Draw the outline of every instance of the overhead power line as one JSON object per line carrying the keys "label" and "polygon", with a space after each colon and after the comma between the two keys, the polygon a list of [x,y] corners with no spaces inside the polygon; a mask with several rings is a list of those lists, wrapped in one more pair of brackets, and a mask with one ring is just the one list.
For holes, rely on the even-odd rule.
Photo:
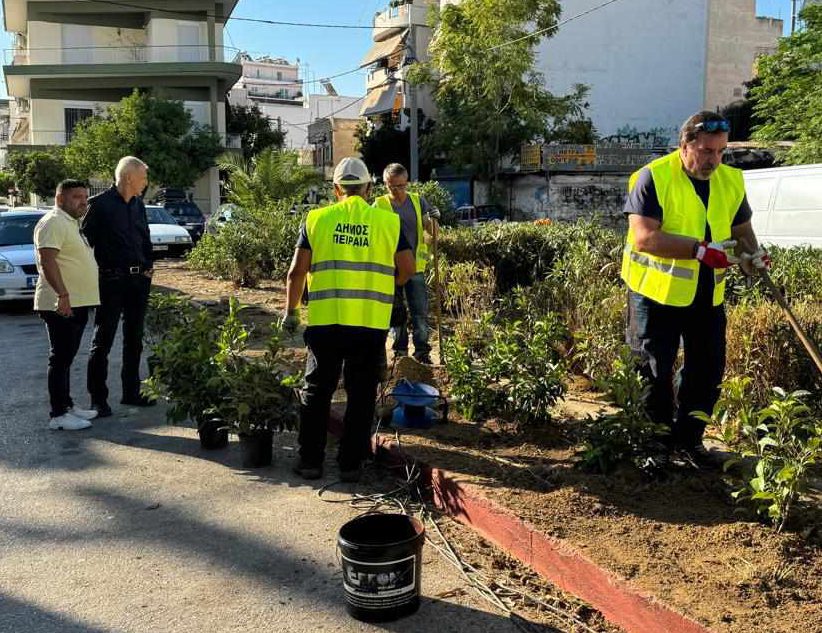
{"label": "overhead power line", "polygon": [[620,0],[609,0],[605,2],[557,23],[551,26],[527,34],[523,36],[488,48],[487,51],[496,50],[525,40],[543,35],[573,21],[590,14]]}
{"label": "overhead power line", "polygon": [[104,4],[146,11],[153,11],[170,14],[178,15],[190,13],[199,16],[205,16],[220,21],[229,20],[265,24],[269,25],[337,29],[372,29],[373,25],[332,24],[282,21],[236,16],[225,17],[210,13],[186,10],[177,10],[142,4],[137,4],[115,0],[83,0],[84,2],[96,4]]}

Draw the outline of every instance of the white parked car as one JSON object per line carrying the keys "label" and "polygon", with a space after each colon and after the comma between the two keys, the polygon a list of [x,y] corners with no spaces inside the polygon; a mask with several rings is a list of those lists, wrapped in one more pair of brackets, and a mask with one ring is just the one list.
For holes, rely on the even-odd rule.
{"label": "white parked car", "polygon": [[0,216],[0,301],[33,299],[38,276],[33,239],[34,228],[45,212],[40,209],[20,207],[4,212]]}
{"label": "white parked car", "polygon": [[179,257],[190,251],[193,245],[189,232],[182,226],[168,213],[164,207],[155,205],[146,205],[146,213],[154,257],[158,258],[166,256]]}
{"label": "white parked car", "polygon": [[753,212],[752,225],[757,236],[762,243],[787,247],[805,245],[822,248],[822,164],[748,170],[743,172],[747,196]]}

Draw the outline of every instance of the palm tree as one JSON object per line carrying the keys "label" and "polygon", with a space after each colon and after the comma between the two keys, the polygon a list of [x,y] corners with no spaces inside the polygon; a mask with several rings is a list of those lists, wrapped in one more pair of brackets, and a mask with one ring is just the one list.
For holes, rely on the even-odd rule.
{"label": "palm tree", "polygon": [[300,203],[311,187],[322,184],[322,176],[309,167],[298,164],[298,152],[290,151],[282,151],[269,147],[247,161],[239,154],[225,154],[218,159],[218,167],[228,173],[228,181],[226,185],[229,201],[246,210],[262,209],[289,204]]}

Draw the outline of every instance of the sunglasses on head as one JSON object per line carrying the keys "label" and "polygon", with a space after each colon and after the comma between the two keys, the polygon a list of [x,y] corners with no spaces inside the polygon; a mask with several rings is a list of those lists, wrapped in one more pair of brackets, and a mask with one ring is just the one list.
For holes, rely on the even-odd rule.
{"label": "sunglasses on head", "polygon": [[723,120],[711,120],[698,123],[694,126],[694,131],[700,132],[700,131],[709,133],[720,132],[730,132],[730,124],[727,120],[721,119]]}

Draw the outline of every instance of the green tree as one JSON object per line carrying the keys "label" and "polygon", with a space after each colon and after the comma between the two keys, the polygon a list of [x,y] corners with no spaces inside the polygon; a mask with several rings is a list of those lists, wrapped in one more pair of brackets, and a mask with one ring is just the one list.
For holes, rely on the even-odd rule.
{"label": "green tree", "polygon": [[245,209],[264,209],[275,206],[278,202],[287,201],[300,203],[312,186],[320,186],[323,177],[310,167],[299,165],[297,152],[289,151],[278,151],[269,147],[248,161],[234,154],[225,154],[219,158],[219,167],[228,173],[228,181],[226,185],[227,197],[229,201]]}
{"label": "green tree", "polygon": [[9,171],[0,171],[0,196],[7,196],[8,191],[15,188],[15,177],[13,173]]}
{"label": "green tree", "polygon": [[[356,144],[355,148],[361,155],[371,174],[381,179],[383,171],[388,164],[396,162],[408,167],[410,163],[410,129],[398,130],[390,120],[389,114],[378,127],[373,127],[364,121],[360,122],[355,132]],[[434,127],[432,121],[419,114],[421,143]],[[430,176],[432,166],[428,160],[421,160],[419,167],[419,175],[421,181],[427,180]]]}
{"label": "green tree", "polygon": [[763,123],[755,129],[752,139],[767,143],[782,141],[793,141],[794,145],[780,154],[780,160],[788,164],[805,164],[822,162],[822,5],[807,5],[800,15],[806,28],[780,40],[776,54],[759,58],[758,67],[758,76],[760,84],[752,89],[751,94],[754,101],[754,114]]}
{"label": "green tree", "polygon": [[104,113],[99,113],[80,123],[66,149],[66,162],[75,176],[111,178],[117,163],[122,156],[131,155],[139,157],[149,165],[149,180],[158,185],[185,187],[192,186],[205,170],[213,166],[222,149],[219,137],[209,126],[197,124],[182,101],[168,100],[134,90],[132,94],[111,107]]}
{"label": "green tree", "polygon": [[[579,86],[572,95],[556,97],[546,90],[543,76],[534,70],[535,48],[541,37],[549,37],[560,13],[560,4],[555,0],[465,0],[457,5],[447,5],[441,11],[433,10],[433,23],[437,30],[430,47],[431,62],[414,64],[409,71],[409,81],[431,85],[439,114],[436,126],[424,148],[429,155],[444,153],[451,163],[461,166],[471,165],[479,176],[496,181],[502,159],[518,150],[521,144],[543,136],[553,120],[563,120],[571,113],[581,111],[585,89]],[[528,37],[530,27],[536,30],[549,29],[545,35]]]}
{"label": "green tree", "polygon": [[227,134],[240,134],[243,156],[247,160],[270,147],[278,149],[283,147],[285,139],[285,132],[272,128],[272,121],[264,115],[258,105],[248,106],[233,105],[228,108],[226,118]]}
{"label": "green tree", "polygon": [[33,193],[43,198],[53,197],[58,183],[68,177],[69,172],[62,151],[56,149],[52,151],[36,151],[32,152],[20,151],[13,151],[8,154],[7,163],[14,176],[18,187],[25,196]]}

